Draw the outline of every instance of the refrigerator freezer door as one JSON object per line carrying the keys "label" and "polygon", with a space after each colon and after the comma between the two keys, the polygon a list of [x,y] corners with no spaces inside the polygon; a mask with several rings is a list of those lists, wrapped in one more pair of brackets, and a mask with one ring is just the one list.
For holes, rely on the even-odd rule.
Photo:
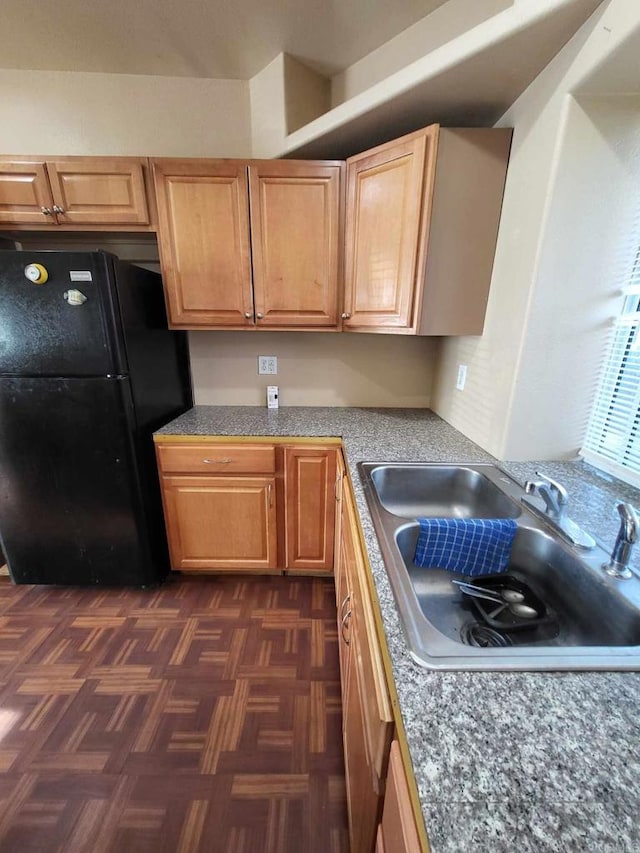
{"label": "refrigerator freezer door", "polygon": [[[110,256],[104,253],[1,251],[0,256],[0,374],[28,376],[103,376],[127,373],[118,332],[117,305]],[[32,271],[40,267],[46,272],[36,280]]]}
{"label": "refrigerator freezer door", "polygon": [[167,569],[149,556],[152,531],[148,530],[141,500],[138,467],[133,457],[132,438],[133,431],[131,394],[128,379],[66,379],[0,378],[0,536],[13,580],[18,583],[143,585],[159,581]]}

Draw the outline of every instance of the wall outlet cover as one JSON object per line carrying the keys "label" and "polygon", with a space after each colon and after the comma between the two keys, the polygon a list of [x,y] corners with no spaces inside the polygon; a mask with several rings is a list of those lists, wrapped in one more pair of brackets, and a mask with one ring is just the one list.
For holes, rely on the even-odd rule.
{"label": "wall outlet cover", "polygon": [[277,356],[266,356],[258,355],[258,374],[262,374],[273,375],[277,374]]}
{"label": "wall outlet cover", "polygon": [[458,367],[456,386],[456,389],[462,391],[465,387],[467,375],[467,364],[459,364]]}

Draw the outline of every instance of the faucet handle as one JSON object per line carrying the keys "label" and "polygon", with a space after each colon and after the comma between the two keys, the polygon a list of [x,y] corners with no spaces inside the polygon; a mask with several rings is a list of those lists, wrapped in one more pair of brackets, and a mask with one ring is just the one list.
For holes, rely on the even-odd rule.
{"label": "faucet handle", "polygon": [[568,493],[564,486],[563,486],[555,480],[549,477],[540,471],[536,471],[536,475],[540,477],[544,481],[552,488],[556,496],[557,502],[560,507],[565,506],[568,502]]}

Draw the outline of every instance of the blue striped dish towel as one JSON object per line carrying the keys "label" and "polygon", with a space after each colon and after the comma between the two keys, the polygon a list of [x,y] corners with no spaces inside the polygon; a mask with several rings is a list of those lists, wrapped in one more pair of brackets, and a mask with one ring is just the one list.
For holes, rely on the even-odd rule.
{"label": "blue striped dish towel", "polygon": [[460,573],[473,577],[504,572],[509,562],[512,544],[517,528],[516,522],[511,519],[461,519],[419,518],[420,530],[414,560],[416,566],[428,568],[438,568]]}

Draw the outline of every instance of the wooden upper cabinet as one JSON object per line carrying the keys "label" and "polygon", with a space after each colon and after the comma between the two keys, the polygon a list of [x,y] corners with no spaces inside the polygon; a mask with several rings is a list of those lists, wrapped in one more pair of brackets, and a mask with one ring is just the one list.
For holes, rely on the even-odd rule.
{"label": "wooden upper cabinet", "polygon": [[150,222],[146,194],[143,168],[147,161],[142,158],[98,158],[89,157],[47,160],[47,168],[57,219],[60,224],[91,225],[146,225]]}
{"label": "wooden upper cabinet", "polygon": [[335,518],[336,510],[336,449],[294,448],[285,448],[286,566],[291,571],[302,570],[306,575],[315,572],[322,574],[330,573],[333,567]]}
{"label": "wooden upper cabinet", "polygon": [[344,164],[307,161],[273,161],[256,162],[249,166],[250,200],[254,291],[256,318],[259,326],[298,327],[336,327],[338,323],[338,296],[341,194],[340,187]]}
{"label": "wooden upper cabinet", "polygon": [[98,230],[153,230],[145,177],[148,166],[146,158],[130,158],[74,157],[54,159],[21,157],[0,158],[0,224],[22,228],[34,227],[38,229],[50,227],[72,230],[89,227]]}
{"label": "wooden upper cabinet", "polygon": [[34,224],[41,225],[54,224],[53,203],[44,161],[16,162],[0,159],[0,224]]}
{"label": "wooden upper cabinet", "polygon": [[175,327],[198,328],[337,328],[342,211],[341,180],[344,164],[331,162],[204,160],[158,160],[152,161],[158,205],[160,251],[171,324]]}
{"label": "wooden upper cabinet", "polygon": [[347,203],[345,249],[345,294],[343,330],[350,331],[437,335],[482,335],[494,257],[512,132],[506,128],[475,128],[445,129],[434,125],[350,158],[347,162]]}
{"label": "wooden upper cabinet", "polygon": [[244,162],[229,160],[162,160],[152,160],[158,207],[158,233],[165,290],[167,297],[170,324],[175,327],[240,327],[253,325],[253,303],[251,277],[247,170]]}
{"label": "wooden upper cabinet", "polygon": [[415,325],[415,293],[423,227],[423,200],[426,184],[430,186],[433,179],[437,128],[430,129],[378,147],[372,151],[350,158],[347,162],[347,199],[344,328],[377,331],[411,332]]}

